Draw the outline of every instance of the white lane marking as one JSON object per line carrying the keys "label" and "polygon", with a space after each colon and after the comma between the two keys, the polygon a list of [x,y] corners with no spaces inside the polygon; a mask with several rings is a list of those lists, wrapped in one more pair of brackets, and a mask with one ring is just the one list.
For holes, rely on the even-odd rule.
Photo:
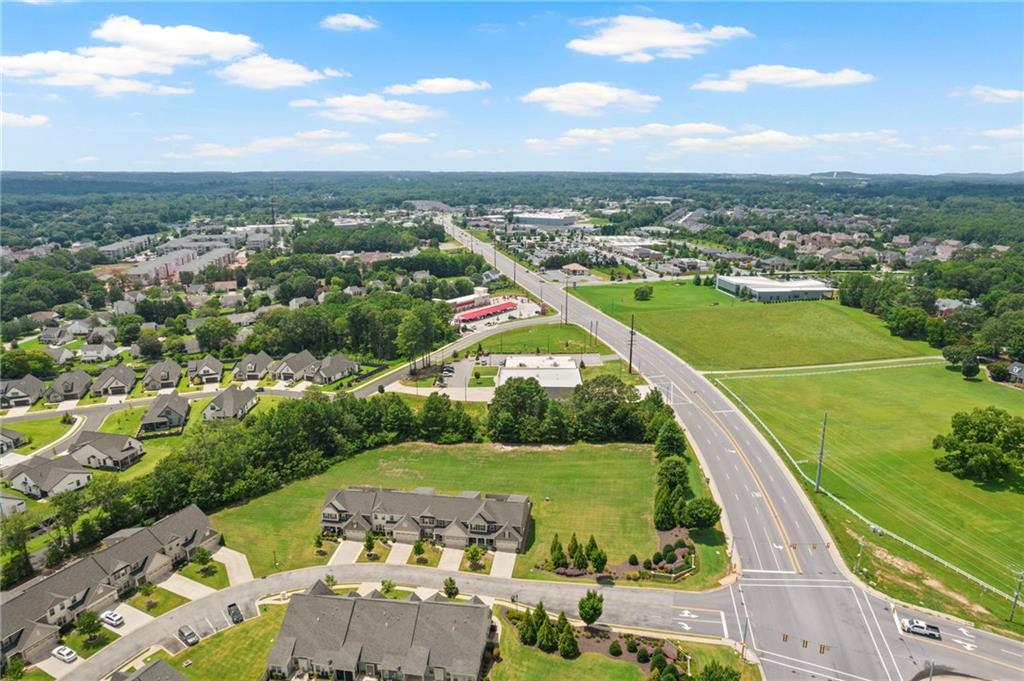
{"label": "white lane marking", "polygon": [[[852,673],[802,660],[773,652],[756,649],[759,654],[764,655],[770,655],[794,662],[804,664],[819,669],[849,677],[863,681],[877,681],[862,677]],[[812,674],[809,669],[802,669],[774,660],[768,658],[762,657],[762,661],[771,662]]]}
{"label": "white lane marking", "polygon": [[757,560],[760,568],[764,570],[764,565],[757,548],[756,542],[753,537],[753,533],[749,524],[749,523],[744,516],[744,522],[746,525],[748,532],[748,538],[754,549]]}
{"label": "white lane marking", "polygon": [[[754,625],[750,623],[749,627],[749,631],[751,638],[751,646],[756,650],[757,648],[756,637],[754,633]],[[749,612],[746,605],[745,600],[742,595],[742,585],[741,588],[741,603],[743,607],[745,617],[747,622],[750,622]]]}
{"label": "white lane marking", "polygon": [[969,639],[974,639],[975,637],[964,627],[959,627],[958,630],[963,636]]}
{"label": "white lane marking", "polygon": [[698,619],[699,616],[694,614],[689,610],[683,610],[682,612],[676,613],[676,616],[679,617],[693,619]]}
{"label": "white lane marking", "polygon": [[[894,671],[899,675],[899,667],[891,648],[885,636],[878,619],[877,612],[872,608],[870,598],[866,592],[861,591],[860,593],[872,615],[876,628],[888,652],[890,659],[892,662]],[[855,597],[858,591],[855,587]]]}
{"label": "white lane marking", "polygon": [[977,645],[960,639],[955,638],[951,641],[960,645],[969,652],[976,650],[978,647]]}
{"label": "white lane marking", "polygon": [[[892,681],[892,677],[890,673],[889,668],[882,654],[868,620],[864,612],[861,602],[856,590],[853,590],[853,594],[864,623],[865,628],[869,634],[876,652],[887,678]],[[897,667],[897,673],[899,671]]]}
{"label": "white lane marking", "polygon": [[684,622],[680,621],[679,621],[675,624],[681,628],[686,631],[690,631],[691,629],[690,625]]}
{"label": "white lane marking", "polygon": [[[781,565],[779,561],[777,551],[773,550],[771,553],[773,557],[775,564],[777,570],[782,570]],[[767,543],[775,549],[776,545],[773,543],[769,534],[767,531],[766,527],[762,526],[762,527]],[[778,548],[779,549],[783,548],[780,545]]]}
{"label": "white lane marking", "polygon": [[725,616],[723,611],[719,611],[720,616],[721,620],[721,624],[723,628],[723,639],[729,639],[729,634]]}
{"label": "white lane marking", "polygon": [[735,595],[732,585],[729,586],[730,598],[731,598],[737,625],[742,628],[742,624],[740,619],[736,602]]}
{"label": "white lane marking", "polygon": [[798,574],[794,571],[780,570],[754,569],[744,569],[743,572],[744,574],[748,573],[767,574]]}
{"label": "white lane marking", "polygon": [[[824,584],[820,585],[816,584],[798,584],[786,583],[784,588],[808,588],[831,589],[846,589],[850,588],[849,584],[836,584],[838,585]],[[779,580],[770,580],[772,581],[760,582],[744,581],[744,586],[757,587],[779,587]],[[744,572],[756,572],[756,571],[744,568]],[[771,572],[769,571],[760,571],[763,572]]]}
{"label": "white lane marking", "polygon": [[1024,653],[1020,653],[1004,649],[1000,649],[1001,652],[1017,657],[1024,659]]}

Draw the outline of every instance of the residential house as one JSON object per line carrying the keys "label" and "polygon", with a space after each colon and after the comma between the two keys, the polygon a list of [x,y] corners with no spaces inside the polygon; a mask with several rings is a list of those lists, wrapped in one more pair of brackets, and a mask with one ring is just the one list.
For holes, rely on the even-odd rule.
{"label": "residential house", "polygon": [[145,431],[156,431],[183,427],[187,422],[190,411],[190,402],[176,392],[157,396],[141,420],[141,428]]}
{"label": "residential house", "polygon": [[258,399],[256,392],[249,388],[239,388],[231,386],[214,397],[203,412],[203,420],[216,420],[230,418],[241,419],[256,406]]}
{"label": "residential house", "polygon": [[51,310],[44,310],[31,313],[28,316],[31,320],[39,324],[43,324],[55,321],[59,319],[61,315],[55,311]]}
{"label": "residential house", "polygon": [[408,493],[384,488],[354,486],[344,490],[332,490],[327,493],[322,510],[321,526],[323,534],[361,541],[367,531],[383,534],[396,541],[412,543],[420,539],[430,540],[444,546],[459,548],[477,544],[488,549],[521,552],[530,526],[532,505],[528,496],[487,494],[464,492],[455,497],[435,494],[432,488],[418,488]]}
{"label": "residential house", "polygon": [[62,365],[74,361],[76,353],[64,347],[53,347],[47,346],[40,349],[50,357],[56,365]]}
{"label": "residential house", "polygon": [[1013,362],[1008,366],[1008,370],[1010,378],[1010,382],[1017,383],[1024,383],[1024,363],[1020,362]]}
{"label": "residential house", "polygon": [[359,373],[359,364],[349,359],[342,354],[337,353],[315,362],[308,367],[305,372],[305,378],[317,384],[326,385],[342,379],[347,376]]}
{"label": "residential house", "polygon": [[964,307],[964,302],[959,300],[946,298],[937,298],[934,304],[936,315],[940,317],[947,317],[960,308]]}
{"label": "residential house", "polygon": [[120,471],[125,470],[139,460],[143,454],[143,449],[141,441],[133,437],[119,434],[90,431],[83,431],[68,450],[68,455],[84,467]]}
{"label": "residential house", "polygon": [[52,326],[50,327],[45,327],[41,329],[39,339],[41,343],[51,346],[59,346],[67,343],[73,340],[73,335],[68,331],[67,327],[59,326]]}
{"label": "residential house", "polygon": [[78,461],[70,456],[61,456],[51,459],[37,454],[9,468],[5,473],[12,488],[30,497],[39,499],[63,492],[84,488],[91,480],[92,474],[86,471]]}
{"label": "residential house", "polygon": [[188,681],[186,677],[179,672],[164,660],[157,660],[148,664],[133,672],[115,672],[109,677],[109,681]]}
{"label": "residential house", "polygon": [[112,346],[116,343],[117,331],[115,328],[106,326],[97,326],[92,329],[88,335],[87,339],[89,344],[108,344]]}
{"label": "residential house", "polygon": [[307,369],[318,360],[307,350],[303,350],[297,353],[289,353],[270,369],[271,376],[277,380],[291,381],[303,377]]}
{"label": "residential house", "polygon": [[77,370],[75,371],[62,373],[52,382],[45,394],[46,401],[50,403],[57,403],[69,400],[78,400],[86,396],[93,381],[91,376],[83,371]]}
{"label": "residential house", "polygon": [[89,334],[93,326],[87,319],[71,320],[65,327],[68,333],[70,333],[75,336],[83,336]]}
{"label": "residential house", "polygon": [[219,302],[222,307],[233,308],[240,303],[244,302],[244,296],[238,293],[228,293],[220,295]]}
{"label": "residential house", "polygon": [[25,436],[21,433],[12,429],[0,428],[0,454],[13,450],[25,442]]}
{"label": "residential house", "polygon": [[343,293],[351,297],[361,297],[366,295],[366,289],[360,286],[352,285],[345,287],[342,291]]}
{"label": "residential house", "polygon": [[291,680],[298,675],[349,681],[360,679],[401,679],[409,681],[476,681],[481,678],[485,653],[498,641],[490,608],[475,596],[466,601],[451,601],[439,593],[423,601],[414,594],[401,601],[388,598],[375,590],[364,596],[354,594],[338,595],[322,581],[317,581],[305,592],[291,595],[280,631],[267,660],[267,677]]}
{"label": "residential house", "polygon": [[189,382],[193,384],[219,384],[223,370],[223,363],[218,359],[208,354],[201,359],[193,360],[188,360],[187,373]]}
{"label": "residential house", "polygon": [[27,374],[21,378],[10,380],[0,380],[0,408],[5,409],[29,406],[33,405],[43,395],[45,383],[31,374]]}
{"label": "residential house", "polygon": [[61,629],[72,622],[84,611],[102,612],[113,607],[118,599],[143,583],[160,581],[201,547],[215,551],[221,536],[210,528],[208,519],[197,506],[191,505],[149,526],[132,528],[113,533],[104,540],[104,548],[78,560],[56,572],[31,582],[22,588],[5,593],[3,599],[4,616],[0,622],[0,663],[18,657],[30,664],[47,659],[59,641]]}
{"label": "residential house", "polygon": [[288,306],[290,310],[296,310],[305,307],[315,305],[315,301],[307,297],[301,296],[292,299],[289,301]]}
{"label": "residential house", "polygon": [[93,382],[90,392],[95,396],[103,396],[126,395],[132,391],[136,380],[135,372],[124,364],[118,364],[104,370]]}
{"label": "residential house", "polygon": [[4,492],[0,492],[0,517],[8,517],[22,513],[27,512],[27,502],[21,498]]}
{"label": "residential house", "polygon": [[249,354],[241,358],[237,363],[233,372],[234,378],[241,381],[250,380],[260,380],[266,375],[273,360],[270,355],[261,350],[260,352]]}
{"label": "residential house", "polygon": [[120,300],[114,302],[111,306],[114,315],[130,315],[135,313],[136,309],[136,305],[132,301],[126,300]]}
{"label": "residential house", "polygon": [[191,338],[185,338],[183,342],[185,354],[190,355],[199,354],[201,350],[199,345],[198,340],[193,337]]}
{"label": "residential house", "polygon": [[81,352],[81,361],[85,363],[96,363],[109,360],[117,356],[116,348],[111,343],[100,343],[96,344],[90,343],[82,345]]}
{"label": "residential house", "polygon": [[145,373],[142,380],[144,389],[150,391],[157,391],[163,389],[172,388],[176,387],[179,381],[182,369],[176,362],[170,359],[164,359],[150,367]]}

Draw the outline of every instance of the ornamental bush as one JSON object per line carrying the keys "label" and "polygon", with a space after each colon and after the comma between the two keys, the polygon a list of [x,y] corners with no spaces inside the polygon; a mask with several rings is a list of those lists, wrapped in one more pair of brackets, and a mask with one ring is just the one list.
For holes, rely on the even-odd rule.
{"label": "ornamental bush", "polygon": [[638,649],[636,657],[637,661],[642,664],[647,663],[650,659],[649,653],[647,649],[642,647]]}
{"label": "ornamental bush", "polygon": [[617,639],[612,641],[609,647],[609,654],[615,657],[619,657],[622,653],[622,649],[620,644]]}
{"label": "ornamental bush", "polygon": [[637,554],[630,554],[629,558],[628,559],[628,563],[632,566],[637,566],[639,563],[638,559],[636,555]]}
{"label": "ornamental bush", "polygon": [[651,561],[656,564],[662,562],[664,559],[662,553],[659,551],[653,554]]}

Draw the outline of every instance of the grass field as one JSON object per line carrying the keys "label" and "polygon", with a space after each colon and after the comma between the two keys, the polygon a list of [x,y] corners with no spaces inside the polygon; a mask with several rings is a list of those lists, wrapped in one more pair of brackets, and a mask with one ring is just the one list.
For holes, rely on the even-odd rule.
{"label": "grass field", "polygon": [[[495,366],[481,366],[479,367],[474,367],[473,372],[469,380],[468,387],[494,387],[496,376],[499,368]],[[479,378],[476,377],[479,373]]]}
{"label": "grass field", "polygon": [[[137,593],[126,601],[130,605],[148,614],[153,617],[158,617],[188,602],[188,599],[158,586],[155,586],[152,593],[148,596]],[[146,607],[150,603],[156,603],[152,608]]]}
{"label": "grass field", "polygon": [[[584,352],[607,354],[612,352],[605,344],[590,338],[588,333],[579,326],[549,323],[513,329],[489,337],[481,341],[482,348],[491,353],[534,354],[538,349],[542,353],[567,353],[574,354]],[[476,346],[470,348],[470,352],[475,352]]]}
{"label": "grass field", "polygon": [[[213,398],[202,398],[191,401],[189,420],[182,434],[150,437],[143,440],[143,456],[140,461],[123,472],[114,474],[126,480],[136,478],[151,472],[161,460],[180,447],[202,421],[202,412]],[[101,432],[111,432],[134,436],[149,405],[138,407],[132,407],[115,412],[108,416],[100,427]],[[259,408],[267,397],[261,396],[261,404],[256,406]]]}
{"label": "grass field", "polygon": [[229,581],[226,566],[222,563],[212,559],[207,566],[208,573],[204,574],[200,565],[193,562],[188,563],[179,571],[183,576],[218,590],[229,586]]}
{"label": "grass field", "polygon": [[645,383],[644,379],[634,370],[632,374],[627,371],[628,367],[627,362],[620,360],[605,361],[600,365],[589,365],[584,367],[581,371],[582,380],[590,380],[602,375],[615,375],[628,385],[641,385]]}
{"label": "grass field", "polygon": [[[623,562],[631,552],[640,555],[654,551],[657,541],[651,518],[655,466],[650,447],[635,445],[577,445],[561,448],[506,448],[484,444],[447,446],[413,443],[369,451],[338,463],[323,474],[291,484],[282,489],[241,506],[224,510],[212,516],[212,525],[224,534],[226,545],[245,552],[256,576],[327,562],[325,556],[317,556],[312,541],[317,532],[321,502],[327,490],[354,484],[372,484],[408,489],[426,484],[445,494],[468,490],[529,494],[534,501],[535,536],[525,555],[517,560],[516,576],[529,576],[531,567],[546,555],[552,535],[557,531],[566,540],[573,531],[584,538],[593,533],[612,563]],[[273,565],[275,551],[279,566]]]}
{"label": "grass field", "polygon": [[71,426],[67,424],[61,423],[61,415],[48,418],[17,422],[6,427],[20,433],[30,439],[28,443],[17,447],[16,451],[21,454],[29,454],[45,447],[67,433]]}
{"label": "grass field", "polygon": [[655,282],[652,300],[636,301],[633,296],[634,285],[583,286],[573,289],[573,294],[627,324],[635,312],[636,329],[664,346],[698,369],[716,370],[779,367],[933,355],[938,353],[924,342],[906,341],[890,335],[881,320],[859,309],[844,307],[833,301],[811,301],[775,304],[742,302],[711,287],[697,287],[689,283]]}
{"label": "grass field", "polygon": [[[424,395],[416,395],[405,393],[395,393],[400,397],[402,401],[409,405],[414,412],[419,412],[422,408],[428,396],[428,391],[424,390]],[[487,403],[483,402],[461,402],[466,412],[474,419],[484,419],[487,415]]]}
{"label": "grass field", "polygon": [[106,628],[102,628],[91,641],[75,629],[73,629],[62,637],[62,643],[72,649],[82,658],[87,658],[119,638],[119,635]]}
{"label": "grass field", "polygon": [[875,368],[855,371],[802,372],[810,375],[746,374],[723,382],[763,419],[797,460],[807,460],[801,468],[812,477],[823,411],[829,412],[823,486],[879,525],[903,536],[999,588],[1012,592],[1012,570],[1024,555],[1024,528],[1018,520],[1024,516],[1024,481],[1019,479],[1005,487],[976,484],[936,470],[933,461],[937,453],[930,445],[934,436],[948,431],[952,414],[991,404],[1017,414],[1024,412],[1024,394],[984,381],[966,381],[941,363],[925,366]]}

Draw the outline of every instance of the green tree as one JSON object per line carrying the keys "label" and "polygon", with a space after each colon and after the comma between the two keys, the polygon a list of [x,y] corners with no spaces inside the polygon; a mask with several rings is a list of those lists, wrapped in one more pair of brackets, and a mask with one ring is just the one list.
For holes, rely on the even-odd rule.
{"label": "green tree", "polygon": [[594,590],[588,590],[585,595],[578,603],[578,612],[581,619],[589,626],[595,623],[601,616],[603,609],[603,596]]}
{"label": "green tree", "polygon": [[657,475],[658,484],[670,489],[677,486],[681,487],[684,492],[689,490],[689,474],[686,460],[679,456],[672,455],[662,459],[658,466]]}
{"label": "green tree", "polygon": [[396,342],[399,352],[412,363],[415,369],[415,359],[432,348],[434,342],[436,321],[430,305],[419,305],[405,313],[398,327]]}
{"label": "green tree", "polygon": [[238,331],[238,327],[232,323],[225,317],[210,317],[202,322],[196,329],[195,333],[196,339],[201,349],[205,352],[210,352],[218,350],[234,341]]}
{"label": "green tree", "polygon": [[42,378],[53,376],[56,372],[54,363],[51,357],[41,350],[26,350],[18,348],[6,351],[0,354],[0,374],[5,379],[17,379],[29,374]]}
{"label": "green tree", "polygon": [[575,533],[573,533],[567,545],[567,552],[570,557],[574,557],[579,547],[579,543]]}
{"label": "green tree", "polygon": [[566,659],[575,659],[579,654],[579,650],[578,643],[574,634],[570,628],[562,632],[558,640],[558,648],[560,656]]}
{"label": "green tree", "polygon": [[686,508],[685,517],[687,526],[693,529],[705,529],[713,527],[719,520],[721,515],[721,509],[715,501],[709,497],[700,497],[686,504]]}
{"label": "green tree", "polygon": [[961,374],[967,379],[976,377],[980,371],[980,366],[976,357],[965,357],[961,363]]}
{"label": "green tree", "polygon": [[84,507],[82,498],[76,491],[69,491],[50,496],[50,502],[52,506],[66,545],[70,548],[75,542],[75,525],[81,516]]}
{"label": "green tree", "polygon": [[417,558],[417,562],[419,562],[419,558],[424,555],[425,551],[424,543],[422,539],[417,539],[414,543],[412,549],[413,553]]}
{"label": "green tree", "polygon": [[594,555],[598,552],[599,548],[595,538],[591,533],[585,546],[585,553],[588,559],[592,559]]}
{"label": "green tree", "polygon": [[659,432],[655,444],[655,451],[658,459],[665,459],[671,456],[677,456],[681,457],[686,451],[686,441],[682,430],[674,420],[666,420]]}
{"label": "green tree", "polygon": [[572,627],[567,618],[564,611],[561,611],[557,620],[555,627],[556,634],[560,636],[566,631],[572,631]]}
{"label": "green tree", "polygon": [[588,563],[588,559],[585,550],[579,545],[573,557],[573,567],[578,570],[586,570]]}
{"label": "green tree", "polygon": [[465,556],[471,567],[479,567],[484,556],[485,552],[484,548],[477,544],[474,544],[467,547],[465,551]]}
{"label": "green tree", "polygon": [[447,598],[452,599],[456,598],[459,594],[459,589],[453,577],[447,577],[443,583],[443,592]]}
{"label": "green tree", "polygon": [[673,498],[672,489],[660,484],[655,497],[655,503],[653,520],[656,528],[660,531],[667,531],[676,527],[676,520],[673,513]]}
{"label": "green tree", "polygon": [[149,360],[159,360],[163,355],[163,344],[160,340],[156,331],[152,330],[140,331],[137,343],[142,358]]}
{"label": "green tree", "polygon": [[521,618],[518,627],[518,631],[520,642],[524,645],[531,646],[536,643],[536,630],[533,625],[531,617],[527,614]]}
{"label": "green tree", "polygon": [[954,414],[951,421],[952,429],[950,433],[937,436],[933,441],[933,448],[945,450],[946,454],[935,459],[935,465],[940,470],[950,472],[959,477],[988,482],[1005,478],[1024,464],[1024,418],[1010,415],[1007,411],[992,406]]}
{"label": "green tree", "polygon": [[634,289],[634,299],[638,301],[647,301],[651,299],[653,295],[653,286],[649,285],[643,285]]}
{"label": "green tree", "polygon": [[14,657],[7,662],[3,670],[4,674],[3,678],[13,681],[18,681],[24,677],[25,673],[25,664],[21,657]]}
{"label": "green tree", "polygon": [[549,620],[547,618],[541,625],[537,632],[536,643],[538,648],[545,652],[553,652],[558,646],[558,642],[556,634]]}
{"label": "green tree", "polygon": [[740,681],[741,675],[739,671],[734,669],[728,668],[716,661],[711,661],[706,664],[695,677],[696,681]]}
{"label": "green tree", "polygon": [[373,553],[375,546],[375,540],[374,536],[370,531],[365,532],[363,545],[365,553],[369,555]]}
{"label": "green tree", "polygon": [[200,573],[205,575],[210,574],[210,570],[213,568],[212,561],[213,559],[211,553],[203,547],[198,547],[193,553],[191,557],[191,561],[200,566]]}
{"label": "green tree", "polygon": [[602,549],[598,549],[590,560],[594,571],[598,573],[602,573],[606,567],[608,558],[606,552]]}
{"label": "green tree", "polygon": [[94,611],[88,610],[84,610],[77,618],[75,626],[78,631],[90,641],[95,640],[96,636],[102,629],[102,623]]}

